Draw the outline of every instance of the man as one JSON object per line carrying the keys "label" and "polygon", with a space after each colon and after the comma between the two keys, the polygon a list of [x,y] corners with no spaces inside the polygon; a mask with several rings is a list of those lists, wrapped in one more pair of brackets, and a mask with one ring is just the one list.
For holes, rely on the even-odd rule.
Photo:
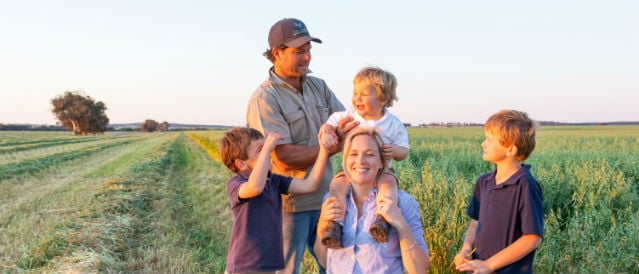
{"label": "man", "polygon": [[[269,47],[264,54],[273,64],[269,72],[269,78],[259,86],[250,99],[247,111],[247,123],[249,127],[257,129],[264,134],[275,130],[285,137],[274,150],[272,172],[298,178],[304,178],[317,157],[319,150],[317,135],[321,126],[333,112],[345,110],[332,91],[322,79],[306,75],[311,72],[308,68],[311,58],[311,42],[321,43],[321,40],[310,35],[304,23],[298,19],[286,18],[275,23],[271,28],[269,34]],[[319,190],[313,193],[297,195],[293,194],[283,196],[283,246],[286,268],[282,273],[298,273],[305,247],[317,260],[313,250],[316,234],[316,226],[318,221],[323,196],[328,190],[330,181],[333,176],[332,163],[328,163]],[[340,121],[338,133],[342,138],[348,130],[358,125],[350,118]],[[330,151],[331,155],[340,151],[339,147],[333,147]],[[318,263],[319,272],[324,271]]]}

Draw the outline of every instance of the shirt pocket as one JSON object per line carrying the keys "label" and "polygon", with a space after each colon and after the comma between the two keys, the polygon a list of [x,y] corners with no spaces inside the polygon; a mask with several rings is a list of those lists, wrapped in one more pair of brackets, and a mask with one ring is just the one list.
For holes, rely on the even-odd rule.
{"label": "shirt pocket", "polygon": [[320,124],[321,124],[325,123],[328,119],[330,114],[329,112],[329,108],[325,106],[320,105],[316,105],[316,109],[320,119]]}
{"label": "shirt pocket", "polygon": [[309,140],[309,126],[307,122],[306,115],[300,107],[296,109],[285,113],[285,118],[288,124],[291,136],[291,140],[293,144],[303,144]]}

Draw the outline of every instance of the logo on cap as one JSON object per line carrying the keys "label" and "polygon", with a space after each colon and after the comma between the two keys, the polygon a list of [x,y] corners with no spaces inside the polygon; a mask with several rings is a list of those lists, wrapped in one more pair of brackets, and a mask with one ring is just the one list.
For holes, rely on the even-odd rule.
{"label": "logo on cap", "polygon": [[309,34],[307,29],[304,24],[300,21],[297,21],[297,19],[294,23],[294,27],[292,35],[295,37],[302,36],[308,36]]}

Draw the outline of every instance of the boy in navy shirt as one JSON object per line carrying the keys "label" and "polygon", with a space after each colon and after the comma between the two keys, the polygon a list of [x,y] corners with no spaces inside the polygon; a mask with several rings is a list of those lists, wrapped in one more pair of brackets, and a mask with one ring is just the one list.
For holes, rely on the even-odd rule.
{"label": "boy in navy shirt", "polygon": [[487,121],[484,127],[485,139],[482,144],[484,161],[495,163],[496,168],[493,172],[480,176],[476,183],[473,195],[467,209],[468,215],[472,218],[460,251],[455,257],[454,261],[457,270],[475,273],[532,273],[535,251],[542,241],[544,219],[542,190],[530,171],[530,166],[521,163],[530,156],[535,147],[536,123],[524,112],[513,110],[502,110],[492,115]]}
{"label": "boy in navy shirt", "polygon": [[318,156],[307,178],[299,179],[270,173],[271,163],[271,153],[279,140],[284,139],[278,132],[270,132],[266,138],[258,131],[252,128],[233,128],[227,132],[220,141],[219,150],[223,162],[234,174],[227,184],[227,188],[234,220],[227,257],[227,263],[225,273],[273,273],[284,268],[282,229],[282,205],[281,194],[298,193],[309,193],[318,189],[329,155],[327,149],[321,145]]}

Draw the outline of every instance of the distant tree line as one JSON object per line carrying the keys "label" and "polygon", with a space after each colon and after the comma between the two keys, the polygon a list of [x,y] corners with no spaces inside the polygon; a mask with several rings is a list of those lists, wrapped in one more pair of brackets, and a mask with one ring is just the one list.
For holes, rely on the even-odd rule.
{"label": "distant tree line", "polygon": [[[639,125],[639,121],[632,121],[610,122],[592,122],[572,123],[549,121],[539,121],[539,126],[576,126],[607,125]],[[449,122],[435,122],[427,124],[423,123],[418,125],[418,127],[458,127],[479,126],[483,126],[483,123],[471,123]],[[410,127],[410,124],[405,124],[405,126]]]}
{"label": "distant tree line", "polygon": [[152,119],[147,119],[141,124],[140,129],[141,131],[146,132],[161,132],[168,131],[169,127],[169,126],[168,122],[164,121],[165,122],[159,123]]}
{"label": "distant tree line", "polygon": [[65,128],[60,126],[54,125],[42,125],[20,124],[4,124],[0,123],[0,131],[65,131],[69,130]]}

